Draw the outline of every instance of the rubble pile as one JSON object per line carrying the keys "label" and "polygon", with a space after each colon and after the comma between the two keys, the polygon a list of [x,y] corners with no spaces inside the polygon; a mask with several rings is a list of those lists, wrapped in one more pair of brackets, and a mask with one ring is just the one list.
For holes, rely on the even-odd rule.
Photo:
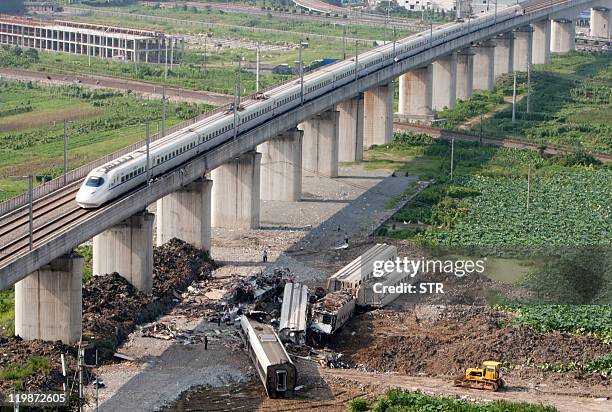
{"label": "rubble pile", "polygon": [[[37,340],[24,342],[21,338],[12,336],[8,337],[0,336],[0,370],[6,370],[16,366],[22,366],[30,359],[34,357],[45,358],[48,363],[49,373],[35,373],[22,379],[22,391],[45,390],[58,390],[66,380],[62,375],[61,359],[60,354],[64,352],[66,365],[67,369],[72,371],[76,369],[77,361],[77,351],[75,347],[63,344],[60,342],[48,342]],[[4,379],[0,381],[0,393],[8,394],[13,391],[13,385],[18,381],[10,379]]]}
{"label": "rubble pile", "polygon": [[149,322],[178,302],[182,292],[194,281],[207,279],[214,268],[214,263],[208,260],[205,253],[178,239],[173,239],[164,245],[154,249],[154,266],[153,293],[150,297],[138,291],[126,280],[116,273],[92,278],[83,288],[83,330],[86,337],[94,340],[95,346],[100,349],[100,359],[109,360],[113,353],[112,349],[121,343],[138,324]]}
{"label": "rubble pile", "polygon": [[337,335],[333,349],[346,355],[354,366],[368,370],[383,372],[396,372],[409,375],[424,373],[428,375],[455,375],[463,372],[468,367],[475,367],[485,360],[498,360],[514,365],[535,365],[577,362],[584,362],[610,352],[611,346],[594,338],[563,333],[539,333],[524,325],[508,325],[509,315],[501,314],[491,315],[492,309],[471,306],[438,307],[425,316],[418,316],[424,310],[409,312],[374,311],[359,315]]}

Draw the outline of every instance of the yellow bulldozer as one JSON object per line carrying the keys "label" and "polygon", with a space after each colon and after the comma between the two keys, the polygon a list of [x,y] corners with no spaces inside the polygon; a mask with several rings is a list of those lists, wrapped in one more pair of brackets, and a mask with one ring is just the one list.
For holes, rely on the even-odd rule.
{"label": "yellow bulldozer", "polygon": [[455,379],[454,384],[456,386],[496,391],[505,385],[501,375],[501,362],[491,361],[484,361],[481,368],[468,368],[465,373],[465,376]]}

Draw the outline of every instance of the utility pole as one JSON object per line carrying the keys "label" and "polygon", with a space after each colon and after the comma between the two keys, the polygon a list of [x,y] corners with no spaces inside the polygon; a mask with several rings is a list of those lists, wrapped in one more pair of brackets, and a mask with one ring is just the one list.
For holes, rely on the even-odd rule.
{"label": "utility pole", "polygon": [[451,154],[450,173],[450,178],[452,181],[453,177],[454,161],[454,143],[455,139],[453,137],[451,140]]}
{"label": "utility pole", "polygon": [[166,133],[166,123],[167,101],[165,93],[165,85],[163,86],[162,105],[162,133],[161,137],[165,137]]}
{"label": "utility pole", "polygon": [[147,183],[147,187],[150,183],[151,178],[150,167],[150,131],[149,122],[147,121],[145,129],[146,133],[146,169]]}
{"label": "utility pole", "polygon": [[165,62],[164,75],[164,79],[167,79],[168,71],[168,48],[167,39],[165,39]]}
{"label": "utility pole", "polygon": [[170,67],[171,71],[173,69],[174,51],[174,42],[172,38],[170,40]]}
{"label": "utility pole", "polygon": [[67,154],[68,137],[67,130],[67,121],[65,118],[64,123],[64,127],[63,132],[64,130],[63,151],[63,185],[65,186],[67,183],[67,163],[68,165]]}
{"label": "utility pole", "polygon": [[28,196],[29,204],[29,250],[31,251],[33,248],[33,176],[29,174],[28,179],[28,188],[29,198]]}
{"label": "utility pole", "polygon": [[240,104],[240,81],[241,61],[241,57],[239,57],[238,64],[238,69],[237,74],[235,94],[234,107],[234,139],[238,138],[237,137],[238,131],[238,108]]}
{"label": "utility pole", "polygon": [[527,203],[526,205],[528,211],[530,206],[531,188],[531,163],[529,163],[528,168],[528,176],[527,195]]}
{"label": "utility pole", "polygon": [[393,29],[393,49],[394,63],[395,63],[396,43],[396,27],[394,24]]}
{"label": "utility pole", "polygon": [[206,75],[207,71],[207,40],[208,36],[206,35],[204,39],[205,45],[204,54],[203,52],[204,68],[204,72]]}
{"label": "utility pole", "polygon": [[517,75],[515,70],[514,74],[513,89],[512,108],[512,123],[516,123],[516,89]]}
{"label": "utility pole", "polygon": [[358,78],[359,67],[358,63],[358,42],[356,39],[355,44],[355,80],[359,79]]}
{"label": "utility pole", "polygon": [[387,4],[386,13],[384,24],[384,39],[383,44],[386,44],[387,42],[387,28],[389,17],[390,0],[387,0]]}
{"label": "utility pole", "polygon": [[343,46],[343,60],[347,59],[346,58],[346,25],[343,25],[343,38],[342,42]]}
{"label": "utility pole", "polygon": [[531,62],[527,62],[527,95],[526,110],[527,114],[529,114],[531,110]]}
{"label": "utility pole", "polygon": [[256,91],[258,94],[259,90],[260,68],[260,49],[259,42],[257,42],[256,55]]}
{"label": "utility pole", "polygon": [[304,69],[302,57],[302,50],[303,44],[302,40],[300,40],[299,53],[298,59],[299,63],[300,87],[300,95],[301,103],[299,104],[303,105],[304,101]]}

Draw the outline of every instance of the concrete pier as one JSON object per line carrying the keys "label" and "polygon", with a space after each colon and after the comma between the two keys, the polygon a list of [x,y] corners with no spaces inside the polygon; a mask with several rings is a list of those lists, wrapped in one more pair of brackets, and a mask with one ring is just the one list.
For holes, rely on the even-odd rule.
{"label": "concrete pier", "polygon": [[218,167],[211,172],[211,179],[213,180],[212,195],[211,220],[213,227],[218,227],[236,229],[254,229],[259,227],[260,217],[260,175],[261,153],[252,151],[242,155],[237,158]]}
{"label": "concrete pier", "polygon": [[338,153],[339,131],[339,112],[336,110],[329,110],[321,113],[313,118],[298,125],[299,129],[303,130],[302,166],[305,173],[310,175],[316,174],[334,178],[338,176]]}
{"label": "concrete pier", "polygon": [[157,201],[156,216],[156,246],[161,246],[173,238],[178,238],[202,250],[210,250],[211,228],[211,192],[213,181],[205,179],[198,179],[178,191],[168,195]]}
{"label": "concrete pier", "polygon": [[528,68],[528,64],[532,64],[532,46],[533,28],[530,26],[525,26],[517,29],[514,33],[515,37],[514,56],[514,70],[526,72]]}
{"label": "concrete pier", "polygon": [[496,42],[494,64],[495,66],[494,73],[495,79],[505,74],[513,72],[514,68],[514,41],[515,37],[511,31],[497,37],[495,41]]}
{"label": "concrete pier", "polygon": [[575,22],[570,20],[563,19],[559,20],[553,20],[551,31],[552,31],[551,38],[551,52],[556,53],[567,53],[572,50],[575,50]]}
{"label": "concrete pier", "polygon": [[116,272],[127,280],[137,289],[145,293],[150,294],[152,290],[153,254],[152,234],[153,230],[154,214],[145,211],[131,217],[103,232],[93,238],[93,276],[105,275]]}
{"label": "concrete pier", "polygon": [[495,58],[495,42],[492,40],[486,40],[473,47],[475,53],[474,60],[474,73],[473,86],[474,90],[493,90],[495,84],[494,80]]}
{"label": "concrete pier", "polygon": [[602,38],[609,39],[611,34],[610,26],[611,20],[611,16],[610,9],[606,8],[591,8],[590,29],[590,36]]}
{"label": "concrete pier", "polygon": [[457,78],[456,97],[457,99],[466,100],[472,96],[473,92],[473,88],[474,54],[470,47],[457,52]]}
{"label": "concrete pier", "polygon": [[551,60],[550,58],[551,44],[551,22],[548,18],[547,19],[532,23],[533,32],[532,41],[532,64],[549,64]]}
{"label": "concrete pier", "polygon": [[81,256],[74,254],[60,256],[15,284],[15,334],[26,340],[39,339],[49,341],[61,340],[63,343],[70,344],[78,341],[82,331],[82,281],[84,260]]}
{"label": "concrete pier", "polygon": [[432,64],[433,68],[432,107],[435,110],[443,110],[445,107],[451,109],[455,106],[456,100],[457,76],[457,56],[453,52],[453,54],[441,57]]}
{"label": "concrete pier", "polygon": [[367,90],[364,94],[364,120],[363,124],[364,132],[364,147],[369,147],[373,145],[379,145],[387,143],[392,140],[393,130],[394,89],[395,83],[390,81],[390,83]]}
{"label": "concrete pier", "polygon": [[295,202],[301,200],[302,184],[302,147],[303,131],[296,129],[292,129],[287,131],[268,141],[258,146],[256,150],[262,154],[261,160],[260,185],[260,196],[262,200],[273,200]]}
{"label": "concrete pier", "polygon": [[338,160],[341,162],[353,162],[363,160],[364,130],[364,96],[362,92],[358,97],[346,100],[337,105],[336,108],[339,112],[339,137]]}
{"label": "concrete pier", "polygon": [[398,115],[401,119],[410,120],[415,118],[419,118],[427,119],[432,116],[433,68],[431,64],[408,72],[399,78],[399,96]]}

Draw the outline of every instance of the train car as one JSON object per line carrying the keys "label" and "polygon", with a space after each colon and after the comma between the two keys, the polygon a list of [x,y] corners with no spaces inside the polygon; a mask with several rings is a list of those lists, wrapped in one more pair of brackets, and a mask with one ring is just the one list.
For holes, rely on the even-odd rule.
{"label": "train car", "polygon": [[403,284],[416,282],[417,277],[411,277],[409,273],[393,271],[384,275],[380,278],[372,280],[363,285],[359,288],[356,300],[356,305],[369,308],[381,308],[391,303],[401,295],[401,293],[391,293],[389,287],[397,287]]}
{"label": "train car", "polygon": [[433,46],[439,45],[464,35],[512,18],[517,15],[538,10],[546,5],[541,1],[530,1],[499,10],[497,14],[490,12],[464,22],[447,24],[432,31],[418,34],[368,51],[350,59],[317,69],[304,76],[303,85],[299,79],[279,86],[258,97],[244,101],[238,110],[237,120],[230,111],[222,112],[150,144],[149,161],[147,166],[145,149],[141,148],[93,170],[88,174],[76,196],[77,204],[84,208],[95,208],[136,188],[146,182],[147,176],[154,177],[161,175],[202,153],[228,141],[241,131],[249,130],[274,117],[293,109],[303,102],[309,101],[354,79],[371,74],[391,64],[414,56]]}
{"label": "train car", "polygon": [[327,335],[331,335],[344,325],[354,315],[356,304],[355,296],[349,291],[341,290],[329,293],[325,296],[317,301],[313,306],[310,326],[311,330],[318,334]]}
{"label": "train car", "polygon": [[280,398],[292,395],[296,385],[297,379],[297,372],[296,368],[272,326],[263,324],[250,319],[243,315],[239,318],[243,340],[248,354],[251,359],[264,386],[267,394],[271,398]]}
{"label": "train car", "polygon": [[327,284],[328,290],[331,292],[342,290],[352,291],[356,297],[359,287],[373,277],[374,267],[374,262],[392,260],[397,257],[397,247],[385,244],[377,244],[345,266],[329,278]]}
{"label": "train car", "polygon": [[279,325],[279,336],[283,342],[291,342],[297,344],[304,344],[307,326],[308,298],[308,289],[306,285],[290,282],[285,285]]}

